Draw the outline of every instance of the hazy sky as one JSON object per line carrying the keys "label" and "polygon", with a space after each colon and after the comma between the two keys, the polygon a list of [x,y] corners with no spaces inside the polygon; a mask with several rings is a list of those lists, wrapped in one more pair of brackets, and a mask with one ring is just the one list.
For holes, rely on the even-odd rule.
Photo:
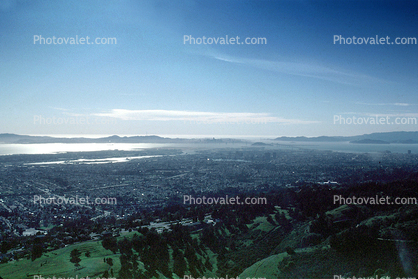
{"label": "hazy sky", "polygon": [[[90,0],[78,1],[0,0],[0,133],[39,134],[144,134],[171,135],[234,135],[285,136],[354,135],[375,132],[417,130],[418,125],[407,119],[418,117],[418,44],[396,45],[395,38],[418,37],[418,3],[413,1],[230,1],[178,1]],[[184,43],[184,35],[199,38],[240,37],[241,44],[196,44]],[[365,39],[390,37],[389,44],[334,44],[334,34],[345,38],[360,37]],[[75,36],[89,38],[92,43],[97,38],[116,38],[113,44],[69,44]],[[383,121],[395,122],[396,117],[413,124],[369,124],[376,115]],[[247,38],[265,38],[268,43],[252,45],[242,43]],[[333,124],[338,116],[349,122],[360,117],[363,124]],[[53,36],[61,39],[61,44],[48,44]],[[34,40],[43,37],[44,42]]]}

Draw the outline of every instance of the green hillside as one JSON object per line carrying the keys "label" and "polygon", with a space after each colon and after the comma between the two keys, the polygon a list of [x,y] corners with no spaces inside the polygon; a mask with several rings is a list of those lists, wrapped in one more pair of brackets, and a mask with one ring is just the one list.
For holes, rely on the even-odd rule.
{"label": "green hillside", "polygon": [[259,261],[248,268],[241,274],[238,276],[241,278],[280,278],[281,271],[277,267],[279,263],[289,256],[286,252],[275,255],[271,256],[260,261]]}
{"label": "green hillside", "polygon": [[[107,230],[103,241],[90,240],[69,245],[63,248],[47,252],[32,262],[29,254],[17,261],[0,264],[0,276],[5,279],[30,278],[40,274],[43,278],[54,277],[80,277],[101,278],[108,272],[108,277],[128,279],[181,278],[191,274],[194,278],[211,277],[269,278],[333,278],[336,274],[345,277],[364,277],[378,275],[387,275],[393,278],[411,276],[418,271],[418,210],[415,205],[394,206],[332,205],[332,196],[339,191],[358,195],[363,192],[370,196],[366,191],[377,192],[384,187],[390,189],[406,189],[412,193],[416,192],[416,181],[401,188],[386,184],[376,185],[366,184],[333,192],[326,188],[303,189],[293,194],[295,202],[288,206],[229,207],[177,209],[179,215],[202,216],[200,221],[172,222],[169,229],[157,231],[156,227],[168,223],[150,213],[144,219],[153,220],[151,230],[148,224],[131,227],[129,222],[118,224],[118,230]],[[70,261],[70,254],[75,248],[81,252],[79,267]],[[269,200],[276,198],[286,199],[290,193],[272,193]],[[203,218],[208,212],[212,213],[211,218]],[[112,258],[112,265],[103,260]],[[118,237],[111,236],[116,232],[121,233]],[[45,247],[49,247],[50,242],[44,241]],[[202,220],[215,220],[208,223]]]}
{"label": "green hillside", "polygon": [[[104,271],[112,269],[116,272],[120,269],[119,254],[114,254],[110,251],[103,248],[100,241],[88,241],[81,243],[75,244],[53,251],[46,253],[41,257],[32,261],[29,259],[23,259],[5,264],[0,265],[0,276],[6,279],[13,279],[18,278],[33,279],[33,275],[40,275],[45,278],[54,276],[57,277],[75,277],[77,274],[79,278],[87,276],[94,278],[102,275]],[[77,249],[82,252],[80,266],[76,267],[70,261],[70,254],[73,249]],[[113,266],[111,267],[103,261],[103,258],[112,258],[113,262]],[[85,254],[87,251],[91,253],[87,258]]]}

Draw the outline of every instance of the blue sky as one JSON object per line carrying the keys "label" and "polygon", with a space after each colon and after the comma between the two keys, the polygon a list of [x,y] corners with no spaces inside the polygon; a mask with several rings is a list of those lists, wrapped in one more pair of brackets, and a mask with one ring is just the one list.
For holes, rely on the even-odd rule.
{"label": "blue sky", "polygon": [[[418,3],[411,1],[210,1],[166,1],[100,0],[72,1],[4,0],[0,5],[0,133],[39,134],[136,134],[226,136],[291,136],[352,135],[389,131],[416,131],[418,126],[412,119],[418,119],[418,45],[377,44],[333,44],[334,35],[345,37],[390,37],[390,43],[397,38],[418,37]],[[116,38],[115,44],[46,44],[34,43],[35,36],[65,38],[90,36],[90,42],[97,38]],[[184,44],[184,35],[200,38],[240,37],[241,43],[247,38],[266,38],[267,44]],[[349,124],[334,123],[337,116],[346,119],[362,118],[363,122],[376,116],[380,118],[389,117],[391,123],[398,117],[411,124]]]}

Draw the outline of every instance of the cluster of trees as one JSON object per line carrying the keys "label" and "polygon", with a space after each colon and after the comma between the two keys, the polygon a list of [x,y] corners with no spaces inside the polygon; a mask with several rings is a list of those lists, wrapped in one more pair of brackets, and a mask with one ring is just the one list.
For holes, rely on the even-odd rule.
{"label": "cluster of trees", "polygon": [[378,229],[375,227],[371,227],[362,225],[357,227],[351,228],[343,231],[337,234],[332,235],[330,239],[330,243],[331,247],[340,252],[345,253],[361,253],[374,252],[376,247],[378,246]]}
{"label": "cluster of trees", "polygon": [[80,266],[79,262],[81,261],[80,255],[81,257],[81,252],[77,249],[73,249],[70,254],[70,262],[74,263],[75,267]]}
{"label": "cluster of trees", "polygon": [[[125,238],[119,241],[114,237],[107,237],[102,242],[103,247],[116,253],[118,250],[121,254],[120,258],[121,266],[119,273],[119,278],[150,278],[157,275],[157,270],[167,277],[171,277],[173,272],[182,278],[188,271],[193,277],[198,277],[207,270],[211,270],[212,266],[205,251],[205,246],[196,239],[192,238],[187,228],[180,225],[173,225],[170,231],[166,231],[160,234],[153,229],[143,228],[139,229],[139,234],[136,234],[130,239]],[[141,267],[139,262],[143,262],[143,268]]]}
{"label": "cluster of trees", "polygon": [[[206,252],[208,248],[217,254],[217,263],[219,272],[226,272],[229,268],[227,263],[231,259],[230,255],[241,249],[237,236],[247,237],[250,233],[247,225],[258,216],[266,216],[269,223],[279,226],[285,233],[289,233],[297,222],[310,221],[310,239],[306,239],[307,243],[315,243],[320,239],[325,239],[330,236],[331,248],[346,253],[355,250],[373,250],[378,236],[375,229],[355,226],[368,217],[361,212],[353,210],[348,227],[340,228],[324,213],[340,206],[334,203],[334,195],[340,195],[345,198],[355,196],[373,197],[377,194],[394,197],[414,197],[418,191],[418,175],[414,173],[406,173],[394,170],[396,177],[403,175],[407,176],[397,181],[387,182],[373,182],[351,185],[341,185],[336,188],[329,188],[322,185],[308,184],[295,188],[284,188],[266,185],[260,185],[255,192],[249,192],[240,195],[242,200],[246,197],[265,197],[269,203],[257,205],[216,205],[188,206],[173,203],[162,209],[139,212],[124,220],[111,219],[94,222],[83,216],[79,220],[65,222],[62,227],[55,227],[44,238],[36,237],[27,238],[23,241],[17,240],[4,240],[0,245],[0,252],[4,254],[9,250],[19,245],[28,247],[25,256],[34,260],[42,255],[47,248],[58,248],[63,241],[55,246],[54,241],[72,237],[74,241],[88,240],[91,232],[99,233],[109,228],[122,227],[130,229],[145,225],[156,219],[172,221],[190,218],[195,221],[203,221],[206,214],[211,214],[213,219],[219,223],[215,226],[205,226],[197,239],[191,237],[188,229],[179,225],[172,226],[171,231],[159,234],[155,231],[142,227],[131,240],[126,239],[119,241],[113,237],[108,237],[102,240],[103,247],[116,253],[120,252],[121,269],[120,274],[121,278],[149,278],[155,275],[157,270],[168,277],[174,272],[181,277],[187,272],[197,278],[207,270],[212,270],[212,265]],[[400,210],[402,205],[367,205],[371,212],[396,210]],[[418,239],[417,226],[409,225],[404,234],[410,239]],[[227,188],[213,195],[223,197],[227,194],[231,197],[238,194],[236,190]],[[418,219],[418,210],[400,217],[404,222]],[[276,212],[275,205],[287,209],[292,220],[287,219],[283,212]],[[79,263],[77,253],[70,257],[75,266]],[[141,261],[145,267],[139,267]]]}

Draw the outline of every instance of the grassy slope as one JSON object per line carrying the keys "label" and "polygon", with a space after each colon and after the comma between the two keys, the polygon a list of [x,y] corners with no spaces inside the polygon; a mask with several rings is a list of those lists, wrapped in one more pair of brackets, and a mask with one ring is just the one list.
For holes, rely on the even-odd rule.
{"label": "grassy slope", "polygon": [[[109,265],[103,262],[104,257],[113,259],[113,267],[114,272],[120,270],[119,254],[114,254],[110,251],[103,248],[100,241],[88,241],[81,243],[75,244],[53,251],[46,253],[41,257],[33,261],[27,259],[23,259],[5,264],[0,265],[0,274],[4,279],[27,278],[33,278],[34,275],[41,275],[45,278],[54,276],[59,277],[74,277],[77,275],[81,278],[87,276],[95,278],[103,274],[104,270],[110,270]],[[82,252],[80,266],[76,268],[73,263],[70,262],[70,254],[73,249],[77,249]],[[85,251],[90,251],[90,257],[85,256]]]}
{"label": "grassy slope", "polygon": [[275,255],[269,257],[259,261],[248,268],[244,272],[239,275],[239,278],[279,278],[280,272],[277,267],[279,262],[280,262],[284,259],[289,256],[286,252]]}
{"label": "grassy slope", "polygon": [[[91,278],[101,277],[105,270],[113,269],[115,278],[120,268],[120,260],[119,262],[120,253],[114,254],[110,251],[103,248],[101,241],[88,241],[75,244],[63,248],[46,253],[40,258],[33,261],[27,259],[23,259],[5,264],[0,264],[0,276],[6,279],[24,278],[33,279],[33,275],[40,275],[45,278],[52,277],[77,277],[82,278],[88,276]],[[77,249],[82,252],[80,266],[76,268],[69,260],[72,249]],[[208,249],[206,251],[214,268],[212,272],[207,272],[206,276],[214,276],[217,269],[217,255]],[[136,232],[122,233],[118,238],[120,241],[124,237],[131,238]],[[113,258],[113,266],[111,267],[107,264],[103,262],[103,258]],[[167,278],[158,271],[159,279],[165,279]],[[181,279],[176,274],[172,274],[172,279]],[[87,258],[84,253],[88,251],[92,254]],[[143,265],[140,261],[139,266],[144,269]],[[193,234],[192,237],[197,237],[197,234]],[[169,253],[172,253],[171,248]]]}
{"label": "grassy slope", "polygon": [[[329,278],[336,274],[350,277],[354,274],[361,274],[361,276],[374,276],[378,271],[385,275],[389,275],[388,270],[396,270],[396,265],[388,266],[393,257],[398,255],[391,254],[383,255],[368,255],[346,256],[341,254],[330,248],[328,240],[323,241],[321,244],[312,247],[296,248],[300,244],[303,237],[308,232],[309,221],[294,228],[292,232],[285,237],[275,250],[276,254],[260,260],[243,271],[239,276],[241,278],[292,278],[318,278],[323,275]],[[395,221],[399,214],[391,212],[386,215],[380,216],[373,216],[363,221],[362,224],[369,225],[384,222]],[[326,215],[334,220],[345,217],[350,210],[349,206],[342,206],[333,210],[326,212]],[[283,251],[286,246],[294,247],[296,253],[292,257]],[[405,215],[411,214],[412,210],[405,210]],[[289,263],[293,263],[293,267],[285,268]],[[263,227],[260,223],[259,230]],[[408,248],[413,249],[414,245]],[[255,224],[260,219],[256,219]],[[407,221],[402,224],[408,224]]]}
{"label": "grassy slope", "polygon": [[[115,254],[112,252],[103,248],[100,239],[93,241],[89,241],[73,244],[66,247],[43,254],[43,256],[33,261],[27,259],[23,259],[5,264],[0,264],[0,276],[6,279],[25,278],[29,278],[33,279],[33,275],[41,275],[45,278],[50,276],[63,277],[74,277],[77,275],[81,278],[87,276],[94,278],[103,274],[105,270],[113,269],[115,277],[120,269],[119,253]],[[82,252],[80,266],[76,268],[70,261],[70,254],[73,249],[77,249]],[[102,261],[104,257],[113,259],[113,266],[111,267]],[[125,237],[132,237],[135,232],[127,232],[122,234],[118,239]],[[90,257],[86,257],[84,253],[90,251]]]}
{"label": "grassy slope", "polygon": [[[33,278],[33,275],[42,275],[45,279],[49,276],[71,276],[79,275],[79,278],[87,276],[95,278],[103,274],[104,270],[110,270],[110,266],[103,262],[104,257],[113,259],[113,269],[115,277],[120,268],[119,258],[120,254],[114,254],[110,251],[103,248],[100,241],[89,241],[71,245],[64,248],[49,252],[34,261],[22,259],[17,262],[12,262],[0,265],[0,276],[6,279],[23,278]],[[280,253],[261,260],[249,267],[241,274],[240,278],[254,277],[278,278],[280,273],[277,267],[278,263],[289,256],[287,253]],[[254,233],[261,232],[270,232],[277,227],[268,222],[266,217],[257,217],[251,224],[247,225]],[[282,242],[288,246],[297,247],[297,243],[304,234],[306,227],[294,231],[290,236]],[[82,252],[80,267],[76,268],[69,260],[71,251],[76,248]],[[208,249],[206,251],[213,266],[213,272],[206,272],[205,276],[215,276],[217,268],[217,255]],[[135,232],[121,234],[119,238],[128,237],[132,237]],[[249,250],[255,240],[248,239]],[[83,254],[89,250],[91,255],[89,259]],[[288,216],[287,210],[282,210],[276,207],[276,212],[280,210]],[[198,237],[196,233],[191,235],[194,238]],[[159,278],[165,278],[161,273]],[[174,273],[172,278],[178,278]],[[299,230],[298,234],[292,234]],[[229,234],[226,230],[224,233]]]}

